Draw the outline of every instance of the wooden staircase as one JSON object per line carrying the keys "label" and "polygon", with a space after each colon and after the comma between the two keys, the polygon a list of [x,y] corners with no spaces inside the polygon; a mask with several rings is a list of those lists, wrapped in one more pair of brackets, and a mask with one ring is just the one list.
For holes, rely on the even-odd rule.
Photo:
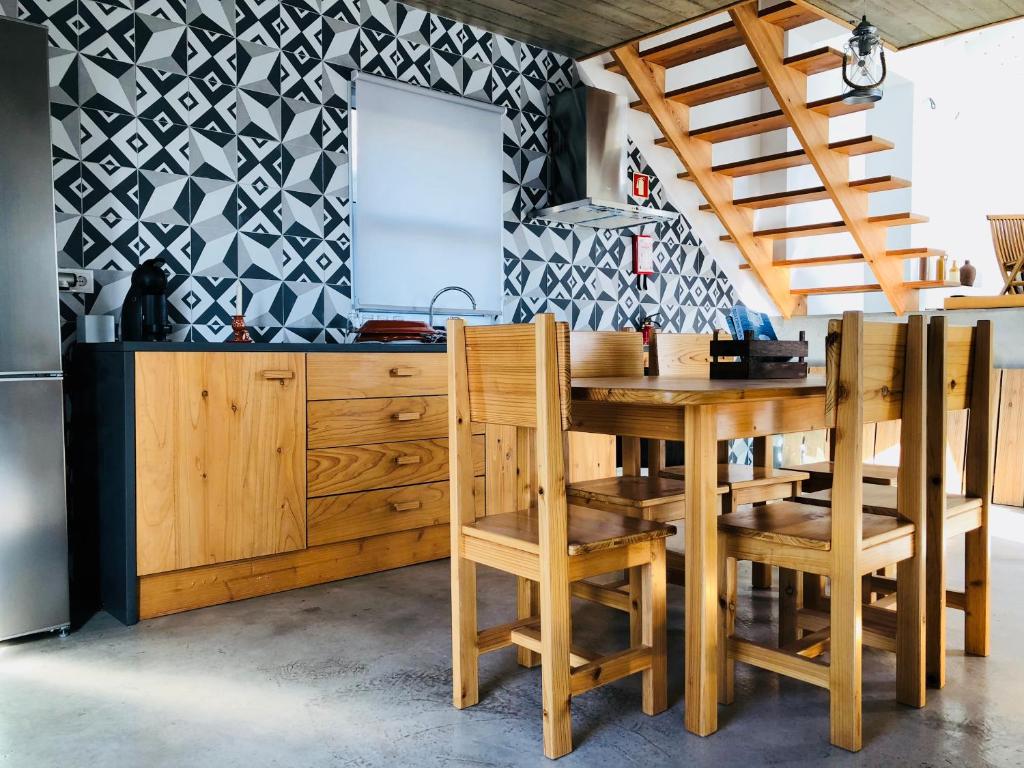
{"label": "wooden staircase", "polygon": [[[806,297],[829,294],[883,292],[897,314],[918,308],[918,290],[946,286],[941,281],[905,280],[903,265],[909,259],[926,259],[942,252],[925,248],[887,250],[887,230],[928,220],[909,211],[881,216],[868,213],[871,193],[910,187],[909,181],[890,175],[851,180],[850,157],[893,149],[893,142],[871,135],[837,141],[829,140],[830,119],[872,108],[872,104],[846,105],[839,95],[808,102],[808,77],[842,68],[842,54],[829,46],[786,56],[786,31],[826,18],[807,3],[785,1],[759,11],[755,1],[732,6],[729,21],[641,51],[642,40],[617,47],[605,68],[626,78],[638,97],[630,106],[651,115],[663,134],[655,143],[673,150],[686,170],[678,177],[696,184],[707,202],[700,209],[716,213],[726,230],[721,241],[735,244],[784,316],[806,311]],[[756,64],[752,67],[673,90],[665,90],[665,70],[744,46]],[[690,109],[763,88],[771,91],[778,108],[691,131]],[[790,129],[802,148],[724,163],[712,163],[714,144]],[[807,188],[735,198],[733,192],[734,179],[803,166],[812,166],[821,184]],[[772,243],[777,240],[835,234],[850,234],[860,252],[795,259],[775,259]],[[876,283],[793,289],[790,270],[858,263],[870,265]],[[757,228],[757,211],[819,201],[832,201],[840,220],[786,227]]]}

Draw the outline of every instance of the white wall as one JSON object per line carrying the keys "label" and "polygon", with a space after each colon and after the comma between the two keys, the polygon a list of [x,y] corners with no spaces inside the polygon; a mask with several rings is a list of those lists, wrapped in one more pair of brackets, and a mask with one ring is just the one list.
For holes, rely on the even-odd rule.
{"label": "white wall", "polygon": [[994,294],[1002,290],[1001,272],[996,262],[986,214],[1024,214],[1024,100],[1024,20],[1018,20],[893,54],[890,58],[892,68],[914,83],[913,172],[915,209],[931,217],[931,222],[914,227],[914,245],[943,248],[960,263],[969,258],[979,271],[975,289],[958,288],[955,293]]}

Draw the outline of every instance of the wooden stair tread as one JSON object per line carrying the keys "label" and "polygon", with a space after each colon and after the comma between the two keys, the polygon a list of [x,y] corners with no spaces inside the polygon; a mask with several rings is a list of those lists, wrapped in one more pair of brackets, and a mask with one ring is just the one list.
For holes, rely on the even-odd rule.
{"label": "wooden stair tread", "polygon": [[[827,551],[831,549],[831,508],[787,501],[781,501],[758,507],[754,507],[723,515],[718,518],[719,529],[732,535],[743,536],[786,545]],[[863,548],[867,548],[913,534],[915,526],[890,515],[879,515],[864,513],[863,518]]]}
{"label": "wooden stair tread", "polygon": [[808,102],[807,107],[812,110],[830,117],[836,117],[855,113],[873,108],[874,103],[848,104],[843,101],[842,95],[839,95]]}
{"label": "wooden stair tread", "polygon": [[[761,89],[766,86],[765,77],[759,68],[757,66],[666,92],[666,98],[692,107],[700,106],[711,102]],[[785,63],[801,71],[811,74],[823,72],[842,66],[842,54],[834,49],[825,47],[794,56],[786,57]]]}
{"label": "wooden stair tread", "polygon": [[[773,262],[774,266],[795,268],[833,266],[854,263],[861,263],[865,261],[863,254],[859,253],[792,259],[778,259]],[[930,248],[912,248],[887,251],[886,255],[891,258],[904,259],[918,259],[946,255],[944,250]],[[744,270],[752,269],[748,264],[742,264],[739,269]]]}
{"label": "wooden stair tread", "polygon": [[[690,131],[692,137],[714,143],[752,136],[777,130],[788,128],[789,122],[782,110],[773,110],[759,114],[713,125]],[[659,139],[656,143],[663,141],[667,144],[667,140]]]}
{"label": "wooden stair tread", "polygon": [[[756,210],[832,199],[825,186],[816,186],[804,189],[765,194],[733,200],[734,205]],[[883,191],[906,188],[912,185],[909,181],[889,175],[851,181],[849,186],[869,192]],[[706,211],[712,210],[711,204],[702,204],[699,210]]]}
{"label": "wooden stair tread", "polygon": [[[864,463],[863,468],[863,479],[865,483],[896,486],[898,477],[898,467],[888,465]],[[804,472],[816,479],[830,479],[834,472],[833,462],[827,461],[809,463],[790,468],[796,471]]]}
{"label": "wooden stair tread", "polygon": [[[753,231],[753,236],[771,239],[788,239],[846,232],[848,228],[845,222],[841,221],[825,222]],[[868,217],[871,224],[879,224],[889,227],[895,227],[927,222],[928,218],[924,216],[908,212]],[[731,236],[724,235],[720,238],[724,242],[731,242]]]}
{"label": "wooden stair tread", "polygon": [[[618,548],[628,545],[667,537],[676,533],[673,526],[607,512],[570,505],[568,512],[568,550],[570,557],[596,551]],[[464,535],[498,543],[535,554],[539,554],[539,534],[537,513],[533,510],[488,515],[471,524],[462,526]]]}
{"label": "wooden stair tread", "polygon": [[789,66],[807,75],[813,75],[833,70],[842,67],[843,61],[843,53],[831,47],[824,47],[787,57],[784,62]]}
{"label": "wooden stair tread", "polygon": [[[751,466],[747,465],[718,464],[717,482],[729,490],[770,485],[782,482],[796,482],[806,480],[810,477],[807,473],[792,470]],[[662,470],[662,477],[682,481],[685,477],[685,466],[671,466]]]}
{"label": "wooden stair tread", "polygon": [[[566,491],[573,503],[582,504],[586,501],[596,501],[611,504],[636,507],[641,509],[685,501],[684,484],[678,480],[654,476],[625,476],[623,477],[611,477],[569,484]],[[723,494],[729,489],[723,487],[718,489],[718,493]]]}
{"label": "wooden stair tread", "polygon": [[761,89],[765,87],[765,79],[763,74],[757,66],[732,73],[688,86],[669,91],[665,94],[667,99],[693,107],[719,100]]}
{"label": "wooden stair tread", "polygon": [[853,138],[830,143],[829,147],[833,150],[849,156],[856,156],[876,152],[890,150],[895,147],[895,143],[880,137],[871,135]]}
{"label": "wooden stair tread", "polygon": [[[712,171],[735,178],[802,166],[811,162],[802,148],[749,159],[712,166]],[[831,143],[829,147],[848,155],[856,155],[888,150],[894,148],[892,142],[870,135]],[[679,173],[679,179],[690,180],[689,172]]]}
{"label": "wooden stair tread", "polygon": [[[896,514],[898,499],[898,489],[895,484],[887,485],[864,482],[862,490],[863,506],[864,511],[872,514],[891,515]],[[946,517],[954,517],[982,507],[982,500],[958,494],[946,494]],[[797,497],[798,502],[820,506],[827,506],[831,504],[831,488],[818,491],[803,493]]]}
{"label": "wooden stair tread", "polygon": [[[724,23],[678,39],[667,42],[640,52],[640,56],[645,62],[661,66],[668,69],[744,45],[739,29],[730,21]],[[606,63],[606,69],[617,74],[622,72],[616,61]]]}
{"label": "wooden stair tread", "polygon": [[765,21],[776,25],[787,31],[823,19],[821,15],[805,5],[793,2],[783,2],[758,11],[758,17]]}
{"label": "wooden stair tread", "polygon": [[[829,295],[851,293],[873,293],[882,291],[880,284],[862,284],[858,285],[835,286],[829,287],[797,288],[790,291],[795,295],[809,296],[816,295]],[[960,287],[960,282],[930,280],[924,281],[909,281],[902,284],[908,288],[915,290],[938,288],[945,288]]]}

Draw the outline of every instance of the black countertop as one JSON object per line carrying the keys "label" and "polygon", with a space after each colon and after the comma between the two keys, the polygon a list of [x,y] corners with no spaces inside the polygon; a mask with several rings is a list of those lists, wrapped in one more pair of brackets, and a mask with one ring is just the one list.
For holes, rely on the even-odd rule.
{"label": "black countertop", "polygon": [[80,344],[94,351],[119,353],[160,351],[165,352],[301,352],[318,353],[322,352],[343,353],[357,352],[364,353],[444,353],[447,346],[443,343],[428,344],[411,342],[382,343],[376,342],[348,343],[260,343],[242,344],[217,342],[121,342]]}

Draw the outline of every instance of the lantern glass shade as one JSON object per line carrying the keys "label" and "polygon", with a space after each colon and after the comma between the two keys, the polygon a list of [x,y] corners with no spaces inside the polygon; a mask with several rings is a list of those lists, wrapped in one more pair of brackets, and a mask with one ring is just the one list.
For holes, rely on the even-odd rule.
{"label": "lantern glass shade", "polygon": [[844,52],[843,79],[847,89],[842,100],[849,104],[875,102],[882,98],[882,85],[886,76],[886,66],[883,46],[875,28],[869,24],[865,18],[858,26],[847,43]]}

